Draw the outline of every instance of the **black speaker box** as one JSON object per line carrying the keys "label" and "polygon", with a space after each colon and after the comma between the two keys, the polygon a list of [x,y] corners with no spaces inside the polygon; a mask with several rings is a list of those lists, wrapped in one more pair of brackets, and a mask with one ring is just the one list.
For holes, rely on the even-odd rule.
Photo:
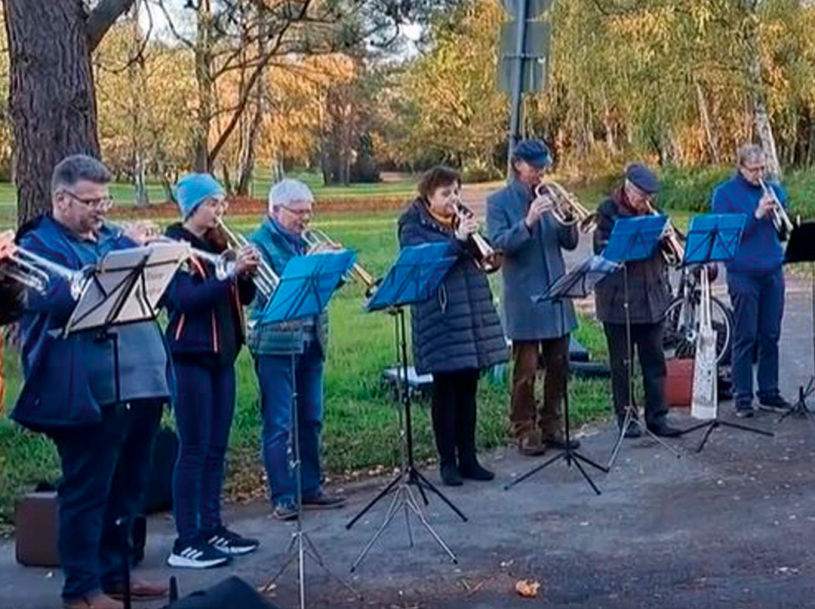
{"label": "black speaker box", "polygon": [[204,591],[197,591],[166,606],[161,609],[282,609],[278,606],[273,604],[262,596],[250,585],[238,577],[233,576]]}

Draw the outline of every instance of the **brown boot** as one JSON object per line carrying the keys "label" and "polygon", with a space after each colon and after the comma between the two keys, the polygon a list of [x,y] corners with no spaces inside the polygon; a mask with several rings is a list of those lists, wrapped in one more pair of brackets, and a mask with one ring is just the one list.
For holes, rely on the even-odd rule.
{"label": "brown boot", "polygon": [[529,431],[518,436],[518,447],[519,453],[525,456],[539,456],[545,454],[548,445],[543,442],[542,441],[540,433],[535,431]]}
{"label": "brown boot", "polygon": [[[566,436],[562,431],[557,430],[550,432],[542,432],[541,439],[542,437],[542,442],[552,448],[561,449],[566,449]],[[580,442],[574,438],[570,438],[570,446],[572,449],[576,449],[580,446]]]}
{"label": "brown boot", "polygon": [[[169,590],[169,586],[163,582],[155,582],[136,578],[132,578],[130,588],[131,598],[135,600],[140,600],[159,599],[168,596]],[[115,599],[124,599],[124,587],[122,581],[109,587],[106,587],[105,592]]]}
{"label": "brown boot", "polygon": [[76,598],[70,601],[63,602],[63,609],[124,609],[124,605],[120,602],[112,598],[101,592],[97,592],[90,595]]}

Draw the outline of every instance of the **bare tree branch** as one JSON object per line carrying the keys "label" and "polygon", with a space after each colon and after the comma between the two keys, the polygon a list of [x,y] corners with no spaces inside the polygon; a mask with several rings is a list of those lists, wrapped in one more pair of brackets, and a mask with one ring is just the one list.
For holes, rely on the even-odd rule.
{"label": "bare tree branch", "polygon": [[91,12],[88,17],[86,24],[86,31],[88,38],[89,47],[92,52],[95,49],[109,29],[118,18],[121,15],[130,8],[134,0],[102,0]]}

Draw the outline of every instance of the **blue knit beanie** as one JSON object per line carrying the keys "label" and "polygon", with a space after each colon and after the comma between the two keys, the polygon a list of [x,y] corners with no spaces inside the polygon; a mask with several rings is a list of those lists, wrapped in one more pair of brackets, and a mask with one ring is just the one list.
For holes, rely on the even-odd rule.
{"label": "blue knit beanie", "polygon": [[212,175],[205,173],[192,173],[184,176],[177,183],[174,190],[176,201],[183,219],[185,220],[191,216],[202,202],[211,197],[223,196],[225,193],[224,189]]}

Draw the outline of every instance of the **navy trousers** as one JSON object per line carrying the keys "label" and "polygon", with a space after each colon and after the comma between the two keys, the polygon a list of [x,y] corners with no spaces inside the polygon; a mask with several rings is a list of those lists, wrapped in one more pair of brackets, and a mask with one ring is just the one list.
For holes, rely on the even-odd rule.
{"label": "navy trousers", "polygon": [[153,444],[161,417],[162,402],[144,400],[127,405],[110,406],[102,409],[102,420],[95,424],[49,434],[57,446],[63,475],[58,485],[59,535],[58,552],[65,579],[62,596],[67,601],[121,583],[125,557],[122,552],[122,535],[131,533],[116,526],[117,519],[125,518],[132,522],[133,517],[141,512],[144,490],[149,473]]}
{"label": "navy trousers", "polygon": [[174,517],[179,539],[183,543],[192,542],[201,533],[209,532],[221,526],[221,492],[223,484],[225,457],[235,404],[235,375],[233,365],[207,366],[183,360],[175,362],[177,389],[176,405],[174,409],[179,441],[179,453],[173,476],[173,491]]}
{"label": "navy trousers", "polygon": [[760,400],[773,398],[778,395],[779,359],[779,343],[784,306],[785,283],[782,269],[766,274],[727,273],[728,290],[734,311],[734,322],[732,348],[732,377],[734,402],[737,408],[744,408],[750,405],[753,399],[753,354],[757,343],[758,349],[758,396]]}

